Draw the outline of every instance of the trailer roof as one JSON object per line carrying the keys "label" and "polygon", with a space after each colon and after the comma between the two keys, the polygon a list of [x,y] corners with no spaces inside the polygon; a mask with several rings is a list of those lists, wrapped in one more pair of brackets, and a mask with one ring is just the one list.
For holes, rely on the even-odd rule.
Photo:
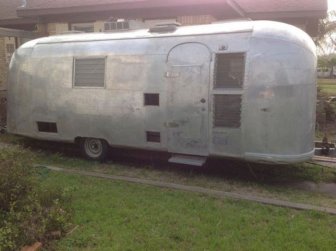
{"label": "trailer roof", "polygon": [[36,44],[61,43],[70,42],[83,42],[90,41],[113,40],[132,39],[161,37],[182,36],[202,35],[211,34],[233,33],[248,32],[252,32],[254,21],[239,21],[235,20],[230,22],[206,25],[188,26],[179,26],[176,30],[172,32],[160,33],[149,32],[148,29],[137,30],[124,32],[114,33],[87,33],[67,34],[45,37],[33,40],[25,44],[27,46],[33,46]]}
{"label": "trailer roof", "polygon": [[179,27],[174,32],[158,33],[149,32],[149,30],[138,30],[126,32],[114,33],[88,33],[74,34],[60,35],[41,38],[30,41],[21,46],[20,48],[31,48],[37,45],[79,42],[84,42],[118,40],[127,40],[147,38],[178,37],[189,36],[191,37],[201,35],[227,34],[232,33],[250,33],[251,37],[266,38],[271,38],[289,42],[292,42],[305,47],[309,50],[314,53],[316,49],[314,43],[308,34],[296,27],[283,23],[271,21],[236,21],[206,25],[188,26]]}

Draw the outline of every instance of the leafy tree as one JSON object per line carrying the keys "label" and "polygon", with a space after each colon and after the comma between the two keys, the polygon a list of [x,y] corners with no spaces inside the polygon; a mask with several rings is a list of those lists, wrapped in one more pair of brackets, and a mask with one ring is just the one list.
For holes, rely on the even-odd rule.
{"label": "leafy tree", "polygon": [[319,31],[318,35],[314,40],[319,50],[319,53],[324,55],[328,55],[335,51],[336,47],[336,11],[330,11],[327,17],[319,22]]}

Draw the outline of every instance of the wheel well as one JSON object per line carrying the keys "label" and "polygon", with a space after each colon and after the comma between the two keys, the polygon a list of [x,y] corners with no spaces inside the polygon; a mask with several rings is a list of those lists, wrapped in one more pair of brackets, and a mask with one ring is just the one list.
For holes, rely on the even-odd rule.
{"label": "wheel well", "polygon": [[[75,136],[74,143],[79,145],[82,141],[83,140],[86,138],[90,138],[88,137],[83,137],[77,136],[76,138]],[[103,138],[98,138],[106,142],[107,144],[108,146],[109,144],[107,140]]]}
{"label": "wheel well", "polygon": [[77,137],[74,139],[74,143],[78,145],[80,144],[83,138],[84,137]]}

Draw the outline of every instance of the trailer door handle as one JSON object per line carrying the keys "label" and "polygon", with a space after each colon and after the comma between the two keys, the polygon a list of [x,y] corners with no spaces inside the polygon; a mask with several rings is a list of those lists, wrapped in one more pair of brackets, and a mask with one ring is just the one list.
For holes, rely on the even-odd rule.
{"label": "trailer door handle", "polygon": [[201,103],[205,103],[206,101],[203,97],[200,101]]}

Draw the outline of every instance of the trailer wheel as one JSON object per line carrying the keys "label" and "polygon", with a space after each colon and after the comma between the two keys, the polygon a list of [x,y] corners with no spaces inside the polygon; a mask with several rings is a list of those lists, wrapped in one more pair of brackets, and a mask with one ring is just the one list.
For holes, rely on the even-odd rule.
{"label": "trailer wheel", "polygon": [[99,161],[105,160],[108,150],[108,145],[106,141],[101,139],[93,138],[85,138],[81,140],[81,148],[83,153],[86,158],[93,160],[101,160]]}

